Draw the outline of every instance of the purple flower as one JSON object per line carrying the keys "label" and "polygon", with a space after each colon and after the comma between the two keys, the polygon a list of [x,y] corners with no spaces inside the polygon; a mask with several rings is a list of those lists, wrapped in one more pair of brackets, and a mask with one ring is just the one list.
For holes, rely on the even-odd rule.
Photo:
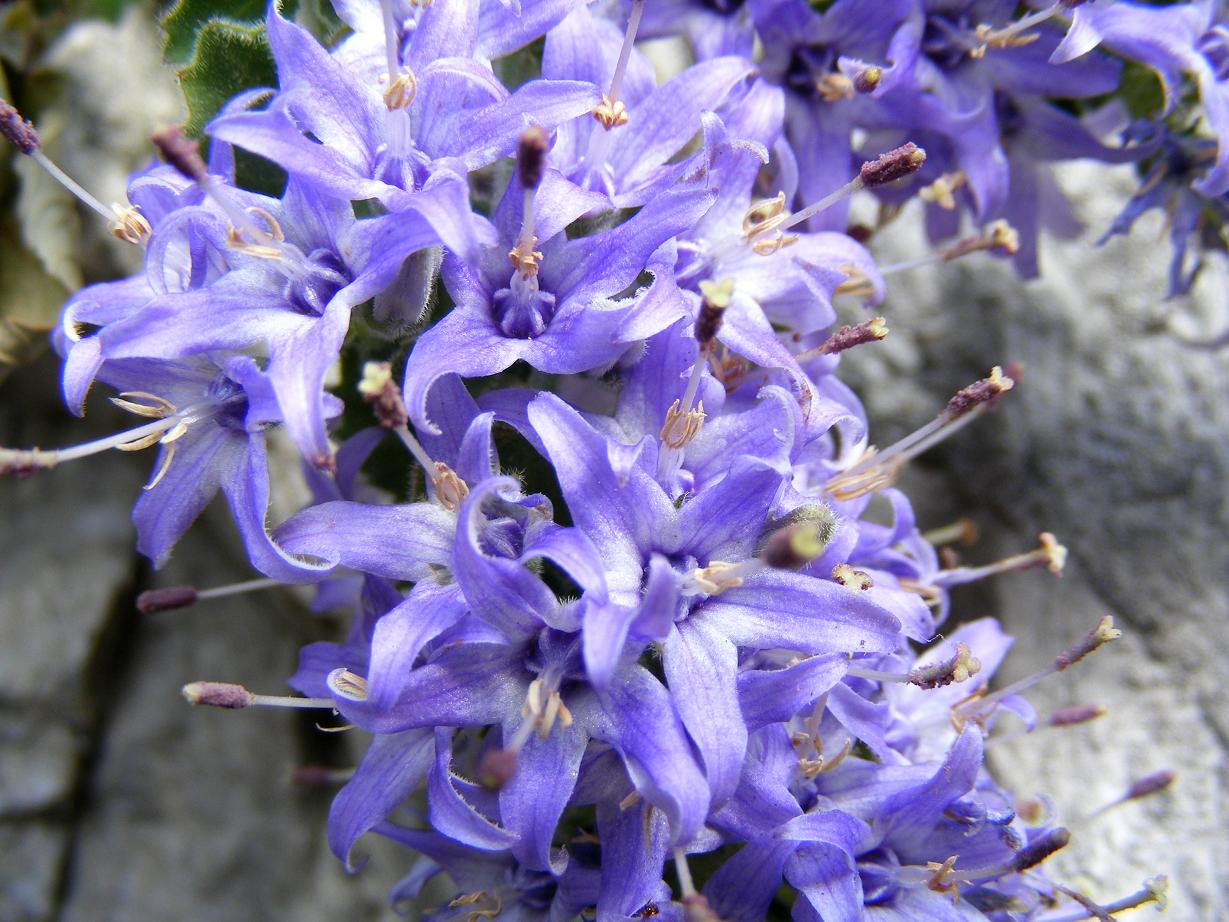
{"label": "purple flower", "polygon": [[[655,252],[674,237],[690,229],[712,203],[712,194],[700,186],[680,187],[666,191],[622,224],[586,237],[568,238],[563,230],[605,198],[592,194],[578,196],[576,188],[548,169],[533,197],[526,197],[517,180],[510,184],[494,216],[495,246],[486,249],[476,265],[451,256],[445,259],[442,277],[457,307],[420,337],[406,366],[405,397],[410,416],[418,426],[435,427],[426,414],[426,400],[434,382],[451,371],[466,377],[483,377],[505,370],[518,360],[544,372],[572,374],[610,365],[627,350],[630,340],[618,336],[623,321],[644,301],[671,296],[672,280],[658,278],[647,288],[622,297],[646,267],[653,273]],[[531,217],[523,213],[526,201],[531,202]],[[516,254],[516,263],[509,267],[509,252]],[[538,242],[526,245],[527,231]]]}
{"label": "purple flower", "polygon": [[[548,129],[591,110],[599,100],[595,87],[583,82],[532,81],[510,95],[487,67],[471,57],[473,20],[464,20],[466,4],[442,4],[425,11],[402,58],[408,74],[397,98],[385,96],[395,90],[385,82],[383,90],[373,74],[356,73],[321,47],[305,30],[283,19],[271,8],[267,29],[282,86],[266,111],[222,115],[207,128],[212,136],[265,156],[325,192],[348,200],[376,199],[395,212],[413,206],[413,192],[422,188],[440,160],[457,159],[469,170],[484,166],[511,152],[529,122]],[[454,246],[448,212],[435,214],[442,239]],[[399,60],[397,80],[403,77]]]}
{"label": "purple flower", "polygon": [[[619,100],[626,108],[626,122],[606,127],[596,119],[579,119],[560,125],[551,156],[552,165],[579,187],[603,193],[609,199],[604,208],[625,208],[644,205],[690,169],[690,158],[674,163],[672,159],[699,130],[701,113],[716,108],[729,93],[754,73],[754,65],[744,57],[724,56],[693,65],[658,87],[649,60],[633,49],[621,85]],[[549,33],[544,49],[542,72],[547,79],[586,79],[604,92],[611,82],[623,39],[622,30],[595,17],[582,6]]]}
{"label": "purple flower", "polygon": [[[220,489],[225,494],[253,565],[266,575],[289,582],[303,581],[314,567],[288,555],[271,540],[265,528],[269,491],[264,432],[284,421],[269,377],[250,357],[236,356],[216,364],[201,358],[187,363],[141,359],[109,361],[103,369],[102,380],[120,389],[137,413],[157,419],[148,440],[161,442],[157,470],[133,510],[138,534],[137,549],[160,566],[166,562],[176,542]],[[336,401],[329,400],[322,411],[330,416],[340,411]]]}
{"label": "purple flower", "polygon": [[1089,53],[1099,44],[1155,70],[1162,81],[1166,95],[1166,113],[1176,104],[1182,73],[1195,78],[1206,119],[1219,140],[1216,161],[1193,186],[1204,195],[1216,196],[1229,191],[1229,95],[1229,28],[1225,26],[1223,4],[1213,1],[1152,7],[1120,0],[1114,3],[1090,3],[1072,10],[1073,21],[1067,36],[1053,52],[1054,61],[1071,61]]}
{"label": "purple flower", "polygon": [[[323,380],[338,356],[353,307],[385,290],[396,278],[406,256],[440,241],[430,224],[415,211],[369,221],[356,221],[349,203],[321,195],[312,187],[292,181],[280,202],[252,197],[257,229],[230,241],[220,218],[206,210],[194,216],[195,225],[180,232],[190,241],[193,235],[212,241],[216,252],[227,260],[226,271],[213,282],[153,297],[97,334],[103,359],[138,358],[178,359],[225,350],[259,349],[268,359],[268,373],[288,428],[305,457],[320,466],[331,466],[332,454],[325,429]],[[419,197],[455,201],[466,194],[462,179],[440,172]],[[157,234],[150,247],[152,260],[160,245]]]}

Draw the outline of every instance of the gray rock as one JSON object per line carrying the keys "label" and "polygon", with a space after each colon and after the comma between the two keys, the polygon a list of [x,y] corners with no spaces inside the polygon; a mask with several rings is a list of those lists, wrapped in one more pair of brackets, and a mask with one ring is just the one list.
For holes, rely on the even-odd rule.
{"label": "gray rock", "polygon": [[[265,592],[200,603],[194,608],[139,617],[128,640],[132,666],[112,690],[111,713],[80,826],[62,916],[65,921],[189,918],[203,922],[250,918],[273,920],[324,917],[331,911],[348,918],[377,919],[392,914],[384,905],[384,893],[402,871],[391,859],[376,864],[384,871],[348,879],[324,842],[324,822],[332,789],[298,789],[288,781],[291,766],[325,756],[353,766],[357,755],[347,735],[321,735],[314,723],[336,726],[340,721],[328,711],[291,711],[256,708],[238,712],[191,708],[179,695],[182,684],[201,679],[236,682],[262,693],[283,694],[300,645],[310,639],[309,614],[280,592]],[[216,508],[182,543],[157,584],[218,585],[253,575],[236,555],[233,527],[224,508]]]}
{"label": "gray rock", "polygon": [[69,839],[62,824],[43,821],[15,823],[0,820],[0,882],[0,917],[8,922],[41,922],[54,917],[61,870],[69,847]]}
{"label": "gray rock", "polygon": [[[1224,806],[1229,778],[1229,713],[1222,690],[1229,685],[1229,555],[1226,477],[1229,472],[1229,353],[1194,350],[1166,327],[1202,326],[1204,338],[1222,327],[1212,316],[1224,310],[1225,272],[1215,265],[1190,299],[1163,303],[1168,249],[1156,216],[1099,249],[1090,244],[1134,188],[1130,172],[1074,165],[1060,175],[1090,233],[1081,241],[1045,241],[1042,280],[1022,285],[1002,263],[979,257],[901,277],[883,311],[893,332],[883,344],[854,350],[842,369],[866,400],[877,442],[883,445],[931,417],[954,390],[1007,360],[1024,364],[1023,380],[994,413],[918,462],[903,482],[926,529],[968,513],[982,526],[983,544],[965,552],[969,562],[985,562],[1034,546],[1038,531],[1052,530],[1072,553],[1061,582],[1039,572],[1012,575],[955,591],[956,617],[996,614],[1019,639],[1003,673],[1008,680],[1038,668],[1110,611],[1128,637],[1028,694],[1043,714],[1066,703],[1100,703],[1112,708],[1108,717],[1086,727],[1049,731],[993,749],[993,766],[1020,794],[1048,793],[1064,819],[1077,817],[1076,839],[1051,865],[1069,883],[1106,902],[1134,890],[1150,874],[1170,875],[1174,919],[1221,919],[1229,908],[1229,822]],[[1179,772],[1173,789],[1085,822],[1077,818],[1120,795],[1132,781],[1161,768]],[[885,261],[918,253],[921,242],[896,232],[876,252]]]}
{"label": "gray rock", "polygon": [[[144,476],[136,460],[113,454],[44,473],[24,481],[0,480],[0,507],[4,512],[0,544],[0,780],[0,919],[48,919],[56,902],[63,862],[72,838],[71,817],[83,758],[92,748],[96,711],[91,695],[114,603],[131,585],[135,570],[128,510]],[[38,369],[12,377],[5,385],[0,420],[0,444],[49,447],[95,437],[115,427],[117,416],[100,409],[84,422],[74,421],[57,403],[55,362],[45,360]]]}

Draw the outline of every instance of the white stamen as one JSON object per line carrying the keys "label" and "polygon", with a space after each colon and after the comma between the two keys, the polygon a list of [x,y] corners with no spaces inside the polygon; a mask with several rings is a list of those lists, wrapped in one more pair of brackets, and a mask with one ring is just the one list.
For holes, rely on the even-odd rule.
{"label": "white stamen", "polygon": [[79,200],[110,222],[116,220],[116,214],[69,176],[44,154],[41,149],[36,149],[30,155],[50,175]]}
{"label": "white stamen", "polygon": [[197,591],[196,600],[202,600],[218,598],[271,588],[275,588],[283,585],[281,581],[270,578],[261,578]]}

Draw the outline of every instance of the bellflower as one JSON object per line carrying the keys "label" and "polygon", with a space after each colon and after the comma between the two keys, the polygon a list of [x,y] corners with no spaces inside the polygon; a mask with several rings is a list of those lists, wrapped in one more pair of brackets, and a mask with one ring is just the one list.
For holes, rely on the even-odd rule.
{"label": "bellflower", "polygon": [[[598,101],[597,89],[583,82],[532,81],[511,95],[486,67],[468,56],[473,22],[456,24],[446,17],[461,16],[468,4],[446,4],[425,10],[403,59],[408,73],[402,96],[385,98],[377,82],[356,74],[334,58],[302,28],[286,21],[271,8],[267,30],[282,87],[265,111],[225,114],[209,125],[210,136],[263,155],[322,191],[347,200],[376,199],[395,212],[413,206],[413,192],[423,187],[439,160],[454,158],[472,170],[511,152],[529,121],[547,129],[591,110]],[[450,247],[467,238],[463,225],[454,231],[454,223],[465,216],[442,210],[431,214],[433,225]]]}
{"label": "bellflower", "polygon": [[[748,5],[766,49],[765,78],[784,89],[786,102],[786,135],[795,163],[802,200],[816,202],[846,183],[857,166],[852,155],[851,133],[854,127],[879,128],[888,124],[877,101],[899,80],[906,53],[895,32],[918,5],[912,0],[889,0],[871,5],[852,0],[840,0],[819,14],[804,0],[751,0]],[[811,230],[844,230],[849,203],[840,201],[830,209],[810,219],[808,225]]]}
{"label": "bellflower", "polygon": [[[625,110],[625,119],[606,126],[595,118],[574,120],[560,126],[551,155],[552,165],[579,187],[603,193],[609,198],[608,208],[627,208],[644,204],[676,181],[690,168],[689,158],[675,163],[675,156],[699,130],[701,112],[714,109],[733,90],[754,73],[754,66],[745,57],[725,56],[695,64],[658,87],[649,60],[633,48],[620,84],[619,101]],[[543,52],[542,72],[545,79],[587,79],[604,92],[611,84],[623,40],[622,31],[594,16],[581,6],[549,33]]]}
{"label": "bellflower", "polygon": [[[713,202],[712,193],[698,185],[673,189],[658,197],[622,224],[586,237],[568,238],[565,228],[605,198],[592,193],[582,195],[553,171],[547,169],[536,192],[527,197],[518,179],[510,184],[494,216],[495,246],[486,249],[476,266],[450,256],[444,260],[443,281],[458,306],[418,339],[406,370],[405,389],[407,408],[415,424],[433,426],[426,414],[426,400],[433,383],[451,371],[466,377],[483,377],[505,370],[518,360],[544,372],[573,374],[612,364],[629,346],[617,336],[621,324],[640,302],[654,297],[654,287],[672,285],[670,278],[657,278],[648,289],[620,298],[646,267],[653,273],[655,251],[693,225]],[[519,254],[510,268],[508,252]],[[528,233],[540,243],[525,244]],[[669,288],[655,297],[671,297]],[[522,254],[526,246],[541,248]]]}
{"label": "bellflower", "polygon": [[[216,363],[203,359],[180,362],[139,359],[107,362],[102,373],[103,381],[124,391],[122,405],[143,416],[154,418],[147,441],[161,444],[157,470],[134,509],[138,550],[160,566],[169,558],[173,546],[219,490],[225,494],[253,565],[269,576],[291,582],[300,581],[311,566],[291,558],[270,539],[265,527],[269,495],[269,483],[264,433],[284,420],[269,377],[249,356],[235,356]],[[335,400],[330,397],[322,411],[331,416],[340,410]]]}
{"label": "bellflower", "polygon": [[[395,228],[386,220],[356,221],[348,203],[321,194],[310,186],[292,181],[280,203],[257,198],[255,217],[269,225],[262,236],[228,244],[229,271],[210,284],[152,299],[98,334],[104,358],[181,358],[218,351],[258,348],[268,356],[268,372],[289,429],[304,456],[321,466],[333,463],[324,425],[324,376],[338,356],[353,307],[379,293],[392,284],[406,256],[440,241],[433,228],[414,211],[400,215]],[[464,196],[464,183],[438,176],[424,197],[442,189],[446,200]],[[222,234],[216,217],[211,228],[202,233]]]}
{"label": "bellflower", "polygon": [[1010,168],[1001,144],[1000,107],[996,105],[996,94],[1018,97],[1050,96],[1079,99],[1110,93],[1118,83],[1119,65],[1104,57],[1090,56],[1070,66],[1057,66],[1048,60],[1061,39],[1043,26],[1030,33],[1027,40],[1015,35],[1000,42],[979,38],[978,29],[983,23],[1008,29],[1016,5],[1010,2],[953,4],[928,0],[908,18],[893,41],[893,55],[902,76],[881,101],[898,125],[908,130],[933,130],[951,140],[952,168],[962,171],[974,200],[979,222],[1003,215],[1008,199]]}
{"label": "bellflower", "polygon": [[1053,50],[1053,60],[1063,62],[1081,58],[1100,45],[1153,69],[1161,79],[1166,96],[1166,111],[1176,103],[1182,74],[1190,74],[1198,86],[1203,112],[1218,141],[1216,159],[1193,185],[1196,190],[1212,198],[1229,191],[1229,59],[1229,29],[1226,25],[1224,4],[1218,0],[1206,0],[1158,8],[1120,0],[1114,3],[1089,3],[1073,10],[1071,28],[1061,44]]}

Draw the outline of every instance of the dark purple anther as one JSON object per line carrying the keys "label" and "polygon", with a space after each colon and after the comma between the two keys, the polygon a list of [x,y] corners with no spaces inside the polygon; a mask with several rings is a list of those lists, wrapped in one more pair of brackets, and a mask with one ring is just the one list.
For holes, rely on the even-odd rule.
{"label": "dark purple anther", "polygon": [[181,127],[177,125],[157,130],[151,134],[150,140],[158,149],[167,163],[188,179],[198,182],[207,182],[208,175],[204,162],[199,154],[197,142],[186,138]]}
{"label": "dark purple anther", "polygon": [[1028,869],[1044,861],[1051,855],[1065,847],[1069,842],[1071,837],[1069,830],[1063,827],[1057,827],[1048,831],[1016,853],[1012,863],[1013,868],[1018,872]]}
{"label": "dark purple anther", "polygon": [[545,167],[549,139],[547,134],[540,126],[532,126],[521,135],[518,143],[517,160],[518,179],[523,189],[536,189],[541,182]]}
{"label": "dark purple anther", "polygon": [[864,186],[869,187],[881,186],[905,177],[917,171],[926,160],[926,152],[911,141],[904,145],[887,152],[875,160],[863,164],[860,171],[860,177]]}
{"label": "dark purple anther", "polygon": [[254,696],[244,687],[236,684],[204,681],[191,683],[183,687],[182,692],[186,700],[194,706],[209,706],[230,709],[241,709],[249,707],[254,702]]}
{"label": "dark purple anther", "polygon": [[1014,379],[1004,376],[1000,368],[996,366],[988,377],[980,380],[958,391],[949,401],[944,411],[944,416],[949,420],[957,418],[983,404],[991,403],[1014,386]]}
{"label": "dark purple anther", "polygon": [[137,609],[143,614],[148,614],[188,607],[194,604],[197,600],[197,591],[193,586],[182,585],[144,591],[138,595],[136,602]]}
{"label": "dark purple anther", "polygon": [[18,111],[6,100],[0,98],[0,133],[22,153],[30,156],[41,148],[41,142],[38,134],[31,122],[23,119]]}
{"label": "dark purple anther", "polygon": [[1134,782],[1128,790],[1124,798],[1126,800],[1138,799],[1166,789],[1174,782],[1177,774],[1168,770],[1163,770],[1144,777]]}

